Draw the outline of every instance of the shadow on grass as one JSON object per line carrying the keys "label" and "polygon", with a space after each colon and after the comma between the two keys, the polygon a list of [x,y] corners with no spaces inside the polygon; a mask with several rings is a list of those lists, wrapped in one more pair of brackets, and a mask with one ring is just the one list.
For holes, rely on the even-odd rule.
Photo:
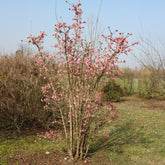
{"label": "shadow on grass", "polygon": [[89,155],[91,152],[91,154],[96,152],[100,150],[108,150],[120,153],[124,152],[121,149],[123,145],[127,145],[142,144],[147,144],[152,142],[147,138],[142,129],[143,128],[135,129],[133,122],[134,121],[130,121],[128,122],[118,126],[115,131],[111,131],[109,134],[110,137],[108,138],[102,137],[98,137],[95,141],[91,146],[91,148],[89,152]]}

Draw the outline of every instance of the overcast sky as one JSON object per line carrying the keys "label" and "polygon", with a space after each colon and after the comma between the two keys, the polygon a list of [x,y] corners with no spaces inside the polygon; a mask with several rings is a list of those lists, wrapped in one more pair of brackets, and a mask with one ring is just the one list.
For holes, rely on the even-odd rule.
{"label": "overcast sky", "polygon": [[[20,44],[22,39],[25,44],[27,39],[27,37],[30,33],[37,34],[41,31],[45,31],[49,35],[53,32],[54,28],[53,26],[56,22],[55,10],[59,19],[61,15],[63,20],[70,23],[72,14],[67,10],[69,6],[65,2],[65,0],[0,0],[0,22],[1,20],[0,29],[0,53],[6,53],[15,52]],[[119,31],[127,33],[128,32],[133,33],[135,39],[138,38],[139,33],[152,38],[153,39],[158,38],[165,39],[165,0],[102,0],[100,15],[101,24],[104,27],[110,26],[113,30],[118,29]],[[81,0],[82,6],[84,13],[83,18],[86,19],[92,16],[96,18],[98,13],[100,4],[100,0]],[[78,0],[69,0],[69,2],[78,2]],[[53,45],[52,40],[46,41]]]}

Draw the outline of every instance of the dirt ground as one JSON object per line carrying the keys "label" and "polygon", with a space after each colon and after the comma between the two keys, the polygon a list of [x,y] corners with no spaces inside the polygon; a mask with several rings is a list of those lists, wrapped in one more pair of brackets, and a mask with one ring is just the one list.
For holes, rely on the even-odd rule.
{"label": "dirt ground", "polygon": [[13,158],[11,158],[9,165],[18,165],[16,164],[25,165],[91,165],[90,157],[85,160],[81,160],[73,162],[72,162],[62,153],[56,150],[52,150],[48,153],[43,151],[29,155],[18,155]]}

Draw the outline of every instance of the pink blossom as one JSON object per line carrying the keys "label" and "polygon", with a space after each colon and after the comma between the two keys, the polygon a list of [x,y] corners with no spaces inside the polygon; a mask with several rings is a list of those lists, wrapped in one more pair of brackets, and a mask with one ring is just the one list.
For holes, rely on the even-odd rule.
{"label": "pink blossom", "polygon": [[[126,55],[132,50],[131,47],[139,42],[134,42],[129,45],[127,38],[130,33],[125,36],[116,30],[112,33],[109,27],[110,34],[106,35],[102,35],[102,40],[98,42],[98,48],[95,48],[96,42],[94,41],[88,42],[83,37],[83,28],[82,24],[87,23],[82,20],[82,14],[81,3],[71,5],[71,10],[74,12],[73,21],[74,22],[67,26],[66,22],[60,22],[54,25],[55,32],[53,35],[55,39],[55,44],[52,45],[59,50],[53,55],[43,52],[43,40],[45,36],[45,32],[41,31],[39,35],[34,37],[30,35],[27,40],[38,47],[38,52],[33,56],[36,60],[39,73],[44,79],[43,83],[47,84],[43,86],[41,90],[43,97],[41,100],[44,104],[44,110],[50,110],[52,113],[57,114],[57,119],[51,122],[54,124],[58,124],[64,128],[64,136],[68,146],[76,147],[77,141],[76,136],[73,137],[72,146],[70,143],[70,134],[78,135],[83,138],[84,134],[88,135],[86,139],[88,143],[88,138],[94,138],[94,136],[90,134],[92,130],[96,133],[101,133],[99,130],[99,126],[117,119],[117,108],[109,102],[102,102],[102,96],[103,92],[98,91],[103,91],[103,87],[100,87],[106,85],[108,79],[112,79],[121,74],[118,65],[120,61],[118,57],[121,53]],[[63,136],[61,132],[50,131],[41,135],[45,138],[51,138],[55,141],[61,140]],[[109,137],[108,132],[103,132],[102,135],[107,138]],[[87,143],[82,141],[82,145]],[[102,105],[107,104],[106,106],[101,107]],[[126,62],[123,59],[122,62]]]}

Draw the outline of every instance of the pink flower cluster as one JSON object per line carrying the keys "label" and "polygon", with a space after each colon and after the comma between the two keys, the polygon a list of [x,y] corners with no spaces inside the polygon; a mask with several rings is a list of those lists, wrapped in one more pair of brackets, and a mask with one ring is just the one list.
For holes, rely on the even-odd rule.
{"label": "pink flower cluster", "polygon": [[[108,122],[110,123],[117,118],[117,108],[109,102],[105,103],[102,103],[102,86],[104,86],[109,78],[113,79],[116,76],[120,75],[121,71],[117,68],[119,62],[118,57],[121,53],[127,55],[132,49],[130,48],[138,42],[136,42],[129,45],[127,39],[131,34],[129,33],[125,36],[116,30],[113,34],[110,30],[109,36],[102,35],[104,42],[99,41],[99,46],[96,50],[93,46],[95,41],[88,42],[82,38],[83,28],[85,28],[81,25],[87,22],[82,21],[82,14],[81,3],[74,5],[73,3],[71,11],[74,11],[73,23],[69,26],[64,22],[55,24],[55,32],[53,35],[56,41],[57,42],[53,45],[57,50],[56,55],[50,55],[41,50],[44,36],[46,35],[45,32],[40,32],[40,35],[36,37],[28,36],[29,42],[37,46],[39,52],[35,55],[41,75],[48,81],[42,88],[42,92],[44,97],[41,101],[46,102],[45,109],[46,110],[50,109],[55,112],[58,110],[61,116],[59,120],[52,121],[55,124],[60,123],[63,125],[65,136],[68,142],[69,136],[75,135],[77,138],[70,138],[70,144],[73,139],[75,140],[79,138],[80,141],[86,138],[92,139],[96,133],[99,133],[99,127],[100,127]],[[51,131],[42,136],[46,138],[54,138],[61,137],[61,133]],[[58,68],[54,76],[49,66],[50,62]],[[105,132],[102,136],[109,137],[108,133]],[[114,36],[116,32],[119,35]],[[106,103],[106,106],[101,105]]]}

